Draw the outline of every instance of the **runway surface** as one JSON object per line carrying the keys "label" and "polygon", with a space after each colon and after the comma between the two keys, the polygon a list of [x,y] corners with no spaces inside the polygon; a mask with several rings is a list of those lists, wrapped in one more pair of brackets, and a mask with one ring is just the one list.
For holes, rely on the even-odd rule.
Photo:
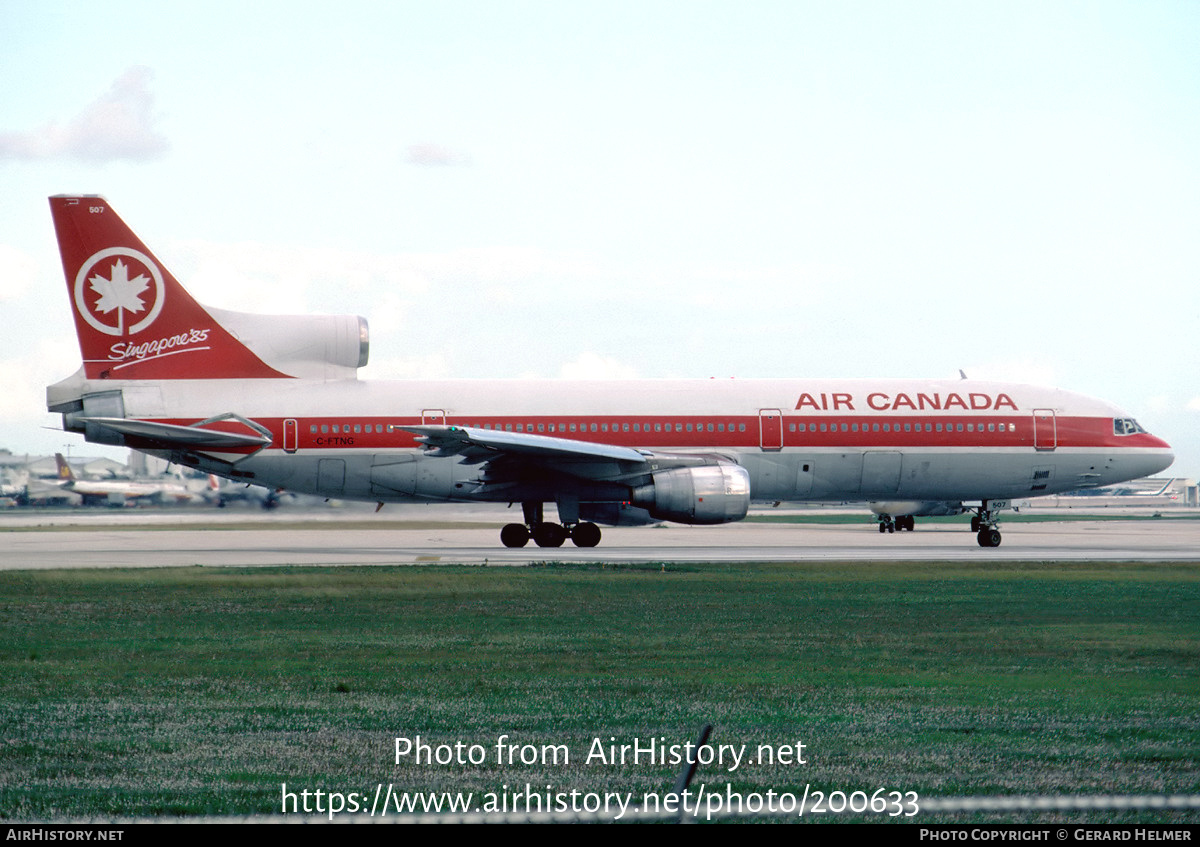
{"label": "runway surface", "polygon": [[862,525],[782,524],[743,523],[711,527],[606,528],[600,547],[589,549],[575,547],[568,541],[562,548],[502,548],[497,526],[444,529],[375,529],[368,518],[348,529],[344,525],[325,527],[316,519],[303,529],[199,529],[182,526],[149,530],[123,528],[110,519],[103,525],[42,531],[0,532],[0,569],[225,566],[233,567],[456,564],[521,565],[546,561],[636,563],[654,562],[823,561],[931,560],[936,561],[1200,561],[1200,520],[1011,523],[1003,526],[1003,544],[998,549],[979,548],[972,533],[956,525],[918,525],[917,531],[882,535],[865,519]]}

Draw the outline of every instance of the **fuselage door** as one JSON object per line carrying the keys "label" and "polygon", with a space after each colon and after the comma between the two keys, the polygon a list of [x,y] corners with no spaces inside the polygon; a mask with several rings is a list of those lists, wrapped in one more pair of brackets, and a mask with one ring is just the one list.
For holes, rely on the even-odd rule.
{"label": "fuselage door", "polygon": [[759,409],[760,431],[760,447],[765,451],[776,451],[781,449],[783,445],[782,414],[779,409]]}
{"label": "fuselage door", "polygon": [[444,410],[438,409],[423,409],[421,413],[423,425],[446,425],[446,414]]}
{"label": "fuselage door", "polygon": [[1057,443],[1056,417],[1053,409],[1033,409],[1034,443],[1035,449],[1039,451],[1052,451],[1056,449]]}
{"label": "fuselage door", "polygon": [[283,448],[286,453],[294,453],[298,448],[297,419],[285,419],[283,430]]}
{"label": "fuselage door", "polygon": [[897,493],[900,484],[903,455],[897,451],[869,451],[862,454],[862,469],[860,493],[866,497],[874,498]]}

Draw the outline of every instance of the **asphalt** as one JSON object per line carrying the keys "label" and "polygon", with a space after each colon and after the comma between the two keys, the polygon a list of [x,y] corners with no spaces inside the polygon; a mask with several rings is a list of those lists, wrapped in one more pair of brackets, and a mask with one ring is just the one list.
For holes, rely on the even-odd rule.
{"label": "asphalt", "polygon": [[[470,513],[460,528],[395,528],[396,515],[356,512],[350,524],[322,513],[279,515],[290,523],[287,528],[261,528],[262,514],[247,510],[227,528],[212,529],[212,513],[202,513],[204,529],[170,513],[129,512],[77,515],[50,531],[9,531],[29,523],[9,517],[0,521],[0,570],[64,568],[373,565],[455,564],[517,566],[546,561],[636,563],[656,562],[821,561],[1151,561],[1200,562],[1200,520],[1084,521],[1000,524],[1004,540],[999,548],[981,548],[964,524],[918,524],[916,531],[881,535],[865,514],[861,524],[781,524],[743,523],[706,527],[667,526],[605,529],[600,546],[588,549],[566,544],[559,548],[505,548],[500,545],[497,518],[504,520],[503,513],[479,512],[484,523],[472,524]],[[464,515],[422,510],[420,517],[430,520],[464,520]],[[55,521],[42,517],[42,527]]]}

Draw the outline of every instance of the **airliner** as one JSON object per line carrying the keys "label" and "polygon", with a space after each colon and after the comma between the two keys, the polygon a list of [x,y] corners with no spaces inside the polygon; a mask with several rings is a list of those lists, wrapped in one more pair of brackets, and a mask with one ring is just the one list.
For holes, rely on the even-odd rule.
{"label": "airliner", "polygon": [[47,388],[47,408],[62,415],[63,428],[95,443],[125,446],[228,479],[319,496],[390,503],[486,501],[521,505],[522,520],[504,525],[499,537],[504,546],[596,546],[601,527],[655,523],[718,524],[744,519],[752,502],[937,501],[972,503],[981,548],[1000,545],[999,515],[1015,499],[1106,485],[1155,474],[1173,462],[1171,447],[1108,402],[1057,389],[973,380],[762,379],[605,381],[449,380],[365,381],[356,374],[368,362],[368,327],[361,316],[256,315],[201,306],[100,196],[51,196],[50,203],[82,359],[77,373]]}
{"label": "airliner", "polygon": [[61,453],[55,453],[57,476],[62,488],[80,495],[84,506],[95,505],[124,506],[143,502],[184,504],[194,502],[197,498],[181,484],[165,482],[115,480],[78,480],[68,462]]}

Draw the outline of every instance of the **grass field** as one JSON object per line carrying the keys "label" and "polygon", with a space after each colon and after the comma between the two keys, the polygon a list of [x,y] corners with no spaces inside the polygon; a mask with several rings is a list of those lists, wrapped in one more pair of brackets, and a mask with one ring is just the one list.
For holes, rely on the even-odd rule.
{"label": "grass field", "polygon": [[[745,762],[735,771],[701,767],[695,782],[739,791],[898,790],[929,796],[1012,794],[1200,793],[1200,564],[920,564],[895,562],[686,566],[554,565],[524,568],[436,567],[256,570],[186,569],[0,573],[0,817],[19,820],[67,817],[279,813],[282,788],[373,793],[378,782],[405,789],[487,792],[529,784],[536,790],[664,792],[679,768],[669,764],[585,762],[593,740],[689,742],[704,721],[714,724],[713,744],[803,748],[807,764]],[[395,738],[420,736],[427,744],[477,744],[488,754],[481,764],[395,763]],[[503,735],[520,745],[565,745],[571,760],[496,763],[495,741]],[[1088,813],[1073,815],[986,815],[988,820],[1198,820],[1198,813]]]}

